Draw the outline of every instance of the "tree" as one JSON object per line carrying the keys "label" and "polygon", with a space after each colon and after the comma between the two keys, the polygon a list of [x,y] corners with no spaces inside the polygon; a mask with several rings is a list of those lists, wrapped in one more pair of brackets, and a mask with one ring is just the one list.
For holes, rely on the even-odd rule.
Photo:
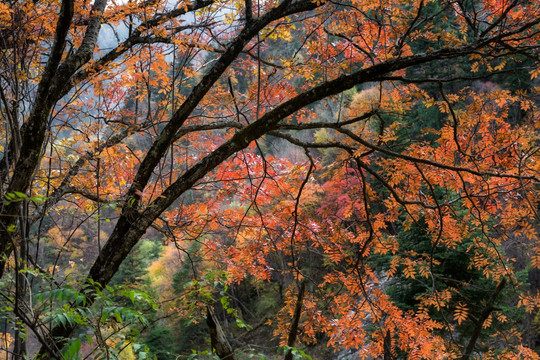
{"label": "tree", "polygon": [[[409,277],[430,275],[430,254],[400,254],[391,230],[401,214],[409,214],[404,226],[424,218],[434,247],[445,246],[450,252],[463,237],[473,236],[473,265],[494,281],[494,301],[507,280],[512,281],[512,267],[500,252],[505,242],[495,231],[523,234],[533,267],[538,267],[537,233],[538,207],[538,113],[533,82],[540,70],[538,66],[540,7],[532,1],[346,1],[218,2],[207,0],[172,4],[164,1],[109,3],[105,0],[52,2],[47,1],[1,1],[1,113],[5,123],[0,178],[3,202],[0,214],[0,277],[10,280],[6,298],[15,305],[12,314],[42,341],[42,352],[58,358],[61,346],[72,337],[76,324],[47,324],[27,313],[29,270],[46,273],[40,252],[45,224],[66,214],[68,203],[87,232],[94,234],[96,254],[81,286],[107,285],[135,245],[152,226],[176,241],[205,241],[206,259],[226,267],[234,282],[249,274],[267,280],[273,275],[267,257],[275,256],[287,287],[301,278],[310,247],[327,255],[334,268],[325,273],[321,288],[333,294],[336,304],[332,316],[319,311],[316,301],[303,301],[306,337],[315,340],[315,332],[325,332],[334,346],[360,347],[375,356],[391,354],[395,346],[414,355],[432,357],[451,351],[469,358],[477,340],[473,336],[465,347],[441,346],[440,324],[429,318],[429,312],[410,314],[399,311],[373,283],[378,280],[364,260],[375,253],[393,254],[392,267],[404,265]],[[444,123],[432,131],[435,141],[404,144],[396,141],[408,115],[419,105],[438,108]],[[513,92],[495,86],[482,92],[464,88],[452,94],[445,88],[457,81],[473,82],[520,69],[531,75]],[[270,140],[276,138],[303,149],[306,155],[304,165],[266,154]],[[340,149],[339,155],[324,175],[315,154],[319,149]],[[288,332],[287,309],[294,309],[294,291],[289,291],[289,306],[282,311],[281,331]],[[494,309],[491,301],[477,318],[477,329],[482,329]],[[372,92],[349,106],[349,90]],[[539,298],[522,294],[519,301],[532,310]],[[313,181],[314,174],[338,177],[321,185]],[[426,308],[442,296],[434,285],[432,296],[425,299]],[[16,340],[14,356],[24,354],[24,342]],[[375,332],[366,330],[365,320],[376,319]],[[328,190],[335,198],[330,202],[317,195]],[[314,140],[312,132],[323,129],[329,134]],[[421,86],[436,85],[439,92],[432,95]],[[427,76],[427,65],[438,67],[435,75]],[[532,357],[530,351],[520,345],[515,350]],[[72,235],[58,253],[66,252]],[[347,305],[365,299],[359,308]],[[457,320],[467,314],[461,307]],[[333,285],[343,284],[340,294]]]}

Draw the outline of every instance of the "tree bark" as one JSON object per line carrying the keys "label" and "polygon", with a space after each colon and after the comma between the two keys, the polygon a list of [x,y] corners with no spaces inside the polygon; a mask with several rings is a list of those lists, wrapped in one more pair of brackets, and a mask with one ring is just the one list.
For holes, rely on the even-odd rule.
{"label": "tree bark", "polygon": [[[294,347],[295,345],[298,332],[298,328],[303,304],[303,299],[305,291],[305,279],[301,281],[300,286],[299,292],[298,294],[293,317],[290,330],[288,336],[287,346],[290,348]],[[284,360],[293,360],[293,355],[291,349],[286,352]]]}
{"label": "tree bark", "polygon": [[206,320],[209,330],[211,340],[211,344],[213,349],[220,359],[225,360],[237,360],[232,347],[228,341],[219,323],[219,322],[210,306],[207,306],[207,316]]}

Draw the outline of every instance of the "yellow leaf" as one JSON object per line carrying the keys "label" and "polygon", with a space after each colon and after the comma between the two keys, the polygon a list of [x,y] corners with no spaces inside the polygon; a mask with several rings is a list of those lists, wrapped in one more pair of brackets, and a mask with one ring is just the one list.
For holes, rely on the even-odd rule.
{"label": "yellow leaf", "polygon": [[454,320],[456,320],[460,325],[468,316],[468,309],[466,305],[460,302],[456,307],[456,309],[454,312]]}

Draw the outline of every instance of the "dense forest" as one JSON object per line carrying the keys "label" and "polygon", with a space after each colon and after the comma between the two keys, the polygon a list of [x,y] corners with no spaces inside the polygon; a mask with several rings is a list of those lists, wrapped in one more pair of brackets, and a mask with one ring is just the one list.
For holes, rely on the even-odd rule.
{"label": "dense forest", "polygon": [[0,359],[202,359],[341,359],[540,359],[540,2],[523,0],[166,0],[0,0]]}

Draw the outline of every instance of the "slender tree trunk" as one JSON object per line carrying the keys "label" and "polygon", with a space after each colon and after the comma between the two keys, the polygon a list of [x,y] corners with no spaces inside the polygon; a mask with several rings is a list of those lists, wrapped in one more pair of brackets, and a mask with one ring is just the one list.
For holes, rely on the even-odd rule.
{"label": "slender tree trunk", "polygon": [[[295,346],[298,330],[299,323],[303,304],[303,299],[305,291],[305,280],[301,280],[300,287],[298,294],[291,326],[288,337],[287,346],[291,348]],[[284,360],[293,360],[293,355],[291,349],[289,349],[285,355]]]}
{"label": "slender tree trunk", "polygon": [[207,316],[206,321],[210,332],[211,344],[213,349],[220,359],[225,360],[237,360],[232,347],[228,341],[219,323],[219,322],[210,306],[207,306]]}
{"label": "slender tree trunk", "polygon": [[494,304],[497,298],[505,286],[506,280],[504,277],[497,286],[494,292],[488,301],[476,323],[473,333],[470,338],[468,344],[464,353],[461,360],[468,360],[471,356],[478,338],[480,335],[483,328],[484,323],[487,319],[490,314],[494,309]]}

